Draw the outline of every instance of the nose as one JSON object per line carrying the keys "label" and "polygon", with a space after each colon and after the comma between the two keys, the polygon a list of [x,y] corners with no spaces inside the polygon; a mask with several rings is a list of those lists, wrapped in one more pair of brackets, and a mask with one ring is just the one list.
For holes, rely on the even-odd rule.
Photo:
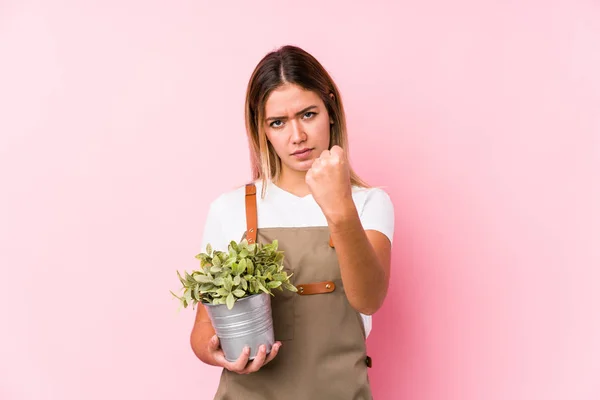
{"label": "nose", "polygon": [[305,133],[302,125],[299,121],[295,120],[292,120],[291,127],[292,132],[291,135],[291,141],[294,143],[300,143],[306,140],[306,133]]}

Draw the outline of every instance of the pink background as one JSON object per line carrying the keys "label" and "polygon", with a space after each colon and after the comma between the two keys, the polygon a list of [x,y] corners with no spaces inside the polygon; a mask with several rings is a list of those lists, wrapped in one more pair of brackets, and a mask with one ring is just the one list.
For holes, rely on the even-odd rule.
{"label": "pink background", "polygon": [[211,399],[220,372],[195,360],[188,343],[194,312],[178,308],[168,291],[180,288],[174,270],[194,269],[207,206],[216,195],[248,180],[249,166],[242,114],[245,86],[253,67],[266,52],[288,42],[312,52],[329,70],[341,88],[349,118],[351,156],[358,172],[374,185],[385,186],[395,202],[397,218],[390,293],[382,310],[374,316],[374,330],[367,343],[375,365],[370,372],[375,398],[425,400],[598,399],[600,362],[600,3],[592,1],[415,1],[356,3],[347,2],[209,1],[51,1],[3,0],[0,5],[0,400]]}

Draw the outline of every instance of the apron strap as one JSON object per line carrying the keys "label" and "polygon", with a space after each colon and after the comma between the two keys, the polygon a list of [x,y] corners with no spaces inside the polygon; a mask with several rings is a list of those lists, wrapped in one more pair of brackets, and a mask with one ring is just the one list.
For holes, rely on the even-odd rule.
{"label": "apron strap", "polygon": [[256,243],[257,233],[257,216],[256,193],[256,187],[253,183],[246,185],[245,205],[246,211],[246,224],[247,222],[246,238],[250,244]]}

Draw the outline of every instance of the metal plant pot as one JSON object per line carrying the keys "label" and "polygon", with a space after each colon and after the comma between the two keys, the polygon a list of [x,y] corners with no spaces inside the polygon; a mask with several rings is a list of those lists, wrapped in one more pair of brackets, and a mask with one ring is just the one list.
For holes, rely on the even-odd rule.
{"label": "metal plant pot", "polygon": [[274,333],[271,308],[271,296],[265,292],[236,300],[232,309],[228,309],[226,305],[218,305],[204,304],[220,342],[221,347],[228,361],[234,361],[238,359],[246,345],[250,347],[250,361],[256,357],[260,345],[265,345],[268,355],[274,343]]}

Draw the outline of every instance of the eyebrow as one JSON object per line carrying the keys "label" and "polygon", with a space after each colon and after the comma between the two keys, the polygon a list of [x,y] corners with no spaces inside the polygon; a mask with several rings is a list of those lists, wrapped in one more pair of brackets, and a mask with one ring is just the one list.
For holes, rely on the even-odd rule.
{"label": "eyebrow", "polygon": [[[296,113],[295,116],[299,116],[305,113],[310,110],[317,108],[318,108],[317,105],[313,105],[309,106]],[[274,117],[270,117],[266,119],[266,121],[279,120],[283,120],[288,118],[284,116],[276,116]]]}

